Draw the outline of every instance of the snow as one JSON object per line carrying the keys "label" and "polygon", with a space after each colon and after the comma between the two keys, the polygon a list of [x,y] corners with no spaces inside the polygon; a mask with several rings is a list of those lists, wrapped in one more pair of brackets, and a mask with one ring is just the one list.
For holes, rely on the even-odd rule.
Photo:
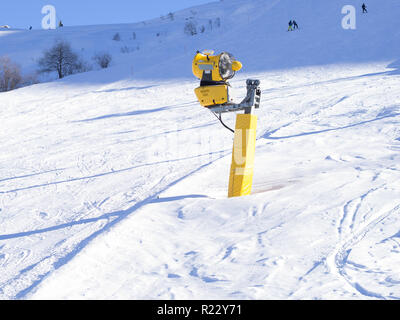
{"label": "snow", "polygon": [[[175,13],[174,21],[156,19],[142,23],[127,25],[69,27],[52,31],[0,31],[0,54],[7,54],[21,64],[24,73],[33,73],[38,56],[58,37],[64,37],[88,59],[96,52],[106,49],[113,55],[113,66],[105,70],[97,70],[0,94],[0,115],[3,120],[0,135],[0,299],[400,299],[400,293],[400,220],[400,155],[399,30],[393,30],[400,7],[397,0],[369,1],[369,15],[357,14],[357,30],[341,30],[341,9],[345,1],[310,1],[296,5],[289,1],[237,0],[212,3]],[[260,78],[262,92],[258,123],[253,194],[247,197],[227,199],[227,188],[233,136],[210,113],[197,103],[193,90],[199,83],[191,74],[191,61],[196,49],[230,50],[245,66],[231,82],[231,92],[236,101],[244,97],[246,78]],[[199,26],[220,16],[222,26],[191,38],[183,34],[184,19],[194,14]],[[287,32],[287,21],[296,18],[300,31]],[[128,53],[120,52],[122,46],[134,47],[138,44],[141,48]],[[233,127],[235,115],[224,115],[224,120]],[[122,43],[111,40],[116,31],[121,34]],[[129,39],[133,31],[137,34],[137,40]]]}

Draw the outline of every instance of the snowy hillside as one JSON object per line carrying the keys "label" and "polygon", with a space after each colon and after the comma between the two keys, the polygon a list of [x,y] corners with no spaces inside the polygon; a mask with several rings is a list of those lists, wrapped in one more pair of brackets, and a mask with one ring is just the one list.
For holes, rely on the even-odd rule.
{"label": "snowy hillside", "polygon": [[[0,31],[0,55],[6,54],[19,63],[26,74],[36,71],[38,57],[57,39],[65,39],[89,61],[95,52],[108,51],[113,55],[113,65],[109,69],[93,71],[0,94],[1,142],[0,166],[0,299],[376,299],[400,299],[400,126],[400,31],[392,27],[397,23],[400,4],[397,0],[368,1],[369,14],[360,14],[360,1],[352,1],[357,9],[357,30],[343,30],[341,8],[350,1],[226,0],[174,13],[174,20],[166,18],[126,25],[67,27],[52,31]],[[191,74],[191,61],[196,50],[231,51],[245,66],[231,82],[234,100],[239,100],[245,95],[245,79],[251,77],[261,79],[262,96],[258,122],[253,194],[247,197],[227,199],[227,188],[233,136],[206,110],[198,105],[193,90],[199,83]],[[206,29],[193,37],[183,34],[184,24],[190,20]],[[295,17],[301,29],[287,33],[287,22]],[[226,115],[226,122],[233,127],[235,115]],[[122,41],[111,40],[118,31]]]}

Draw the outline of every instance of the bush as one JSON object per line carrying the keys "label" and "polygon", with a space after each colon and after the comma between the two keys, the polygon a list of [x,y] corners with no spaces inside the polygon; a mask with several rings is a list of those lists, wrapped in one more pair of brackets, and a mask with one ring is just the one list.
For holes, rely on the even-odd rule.
{"label": "bush", "polygon": [[213,28],[213,23],[211,19],[208,21],[208,26],[211,31]]}
{"label": "bush", "polygon": [[196,26],[194,22],[190,21],[189,21],[185,23],[184,29],[184,33],[188,35],[192,36],[197,34]]}
{"label": "bush", "polygon": [[50,49],[44,52],[43,56],[38,63],[40,68],[39,72],[57,72],[59,79],[63,78],[66,76],[77,73],[89,71],[90,67],[86,63],[79,59],[78,55],[72,50],[70,44],[65,41],[57,41]]}
{"label": "bush", "polygon": [[120,35],[121,34],[117,33],[113,36],[112,40],[116,41],[120,41],[121,39]]}
{"label": "bush", "polygon": [[0,92],[3,92],[13,90],[17,88],[20,84],[22,82],[22,78],[20,72],[20,67],[16,64],[11,61],[9,57],[3,56],[4,57],[0,57]]}
{"label": "bush", "polygon": [[88,72],[93,70],[93,67],[87,62],[83,60],[79,59],[78,60],[75,66],[73,73],[79,73]]}
{"label": "bush", "polygon": [[112,60],[112,56],[110,54],[106,53],[98,53],[93,56],[93,60],[103,69],[108,68]]}

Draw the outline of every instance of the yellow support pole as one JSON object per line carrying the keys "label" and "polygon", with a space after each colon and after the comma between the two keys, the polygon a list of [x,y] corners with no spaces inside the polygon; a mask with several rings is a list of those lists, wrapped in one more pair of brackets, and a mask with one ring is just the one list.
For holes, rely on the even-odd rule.
{"label": "yellow support pole", "polygon": [[232,156],[232,162],[230,172],[228,197],[235,197],[239,196],[250,195],[252,186],[256,137],[257,116],[252,114],[238,114],[237,113]]}

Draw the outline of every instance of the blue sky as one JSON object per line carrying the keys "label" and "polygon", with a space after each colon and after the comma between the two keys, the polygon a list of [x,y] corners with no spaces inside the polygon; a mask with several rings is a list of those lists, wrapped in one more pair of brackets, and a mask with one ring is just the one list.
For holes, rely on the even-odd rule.
{"label": "blue sky", "polygon": [[9,25],[14,28],[27,28],[32,25],[34,29],[41,28],[41,21],[44,16],[41,12],[43,6],[48,5],[52,5],[56,8],[57,14],[57,20],[62,20],[65,26],[80,25],[106,24],[119,23],[127,23],[136,22],[158,17],[175,11],[193,6],[216,1],[219,0],[112,0],[13,0],[0,0],[0,25]]}

